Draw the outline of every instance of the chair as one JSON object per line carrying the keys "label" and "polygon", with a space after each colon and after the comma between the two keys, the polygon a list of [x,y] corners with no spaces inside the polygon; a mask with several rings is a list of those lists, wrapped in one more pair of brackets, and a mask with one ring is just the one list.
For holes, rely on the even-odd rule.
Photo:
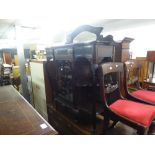
{"label": "chair", "polygon": [[147,51],[147,58],[146,56],[147,64],[147,73],[145,81],[145,86],[146,86],[148,90],[152,90],[155,91],[155,72],[154,74],[155,68],[155,51]]}
{"label": "chair", "polygon": [[[109,122],[111,119],[115,123],[119,121],[123,123],[136,129],[138,134],[147,134],[154,118],[155,116],[155,107],[149,105],[143,104],[129,100],[123,98],[120,92],[123,83],[124,71],[123,67],[123,63],[105,63],[99,66],[99,77],[102,100],[105,106],[104,117],[104,133],[106,133],[106,132],[109,127]],[[117,83],[113,84],[109,83],[105,83],[105,77],[106,75],[110,75],[111,73],[115,73],[116,75],[116,79]]]}
{"label": "chair", "polygon": [[154,72],[155,68],[154,70],[155,64],[155,51],[147,51],[147,57],[148,67],[147,78],[150,78],[148,79],[153,78],[154,78]]}
{"label": "chair", "polygon": [[135,62],[131,61],[126,61],[125,64],[125,68],[124,66],[125,72],[124,71],[125,75],[125,94],[127,99],[130,99],[135,101],[142,102],[147,104],[154,105],[155,107],[155,92],[153,91],[142,89],[139,79],[140,72],[141,66]]}

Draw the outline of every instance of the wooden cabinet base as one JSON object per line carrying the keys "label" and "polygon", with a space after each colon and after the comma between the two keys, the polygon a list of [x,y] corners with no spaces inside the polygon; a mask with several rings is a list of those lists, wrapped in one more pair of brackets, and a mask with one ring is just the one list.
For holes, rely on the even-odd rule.
{"label": "wooden cabinet base", "polygon": [[48,107],[48,119],[50,124],[57,130],[59,134],[72,135],[88,135],[93,134],[93,129],[92,124],[84,124],[80,123],[76,120],[74,120],[74,119],[70,117],[65,115],[61,112],[52,107]]}

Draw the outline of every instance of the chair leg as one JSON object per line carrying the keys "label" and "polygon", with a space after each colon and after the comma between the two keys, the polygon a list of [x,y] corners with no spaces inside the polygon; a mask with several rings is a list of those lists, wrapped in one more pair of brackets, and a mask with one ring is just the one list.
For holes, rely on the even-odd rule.
{"label": "chair leg", "polygon": [[147,134],[147,131],[149,131],[141,128],[137,130],[137,134],[139,135],[143,135]]}
{"label": "chair leg", "polygon": [[93,131],[92,133],[95,134],[96,132],[96,104],[93,104],[92,117]]}
{"label": "chair leg", "polygon": [[108,115],[109,114],[104,114],[104,118],[103,129],[103,134],[106,134],[107,130],[109,127],[109,123],[110,119]]}
{"label": "chair leg", "polygon": [[150,126],[148,130],[148,134],[155,134],[155,122],[154,119]]}
{"label": "chair leg", "polygon": [[113,121],[112,125],[110,127],[111,129],[115,127],[115,125],[119,122],[117,121]]}

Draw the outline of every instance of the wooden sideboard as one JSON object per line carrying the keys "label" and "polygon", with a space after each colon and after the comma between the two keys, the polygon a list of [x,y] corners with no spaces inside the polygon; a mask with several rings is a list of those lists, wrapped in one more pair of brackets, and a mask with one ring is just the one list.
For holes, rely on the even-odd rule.
{"label": "wooden sideboard", "polygon": [[24,99],[17,91],[13,86],[9,85],[10,86],[6,86],[0,87],[0,135],[42,135],[53,134],[57,134],[57,132],[41,115]]}

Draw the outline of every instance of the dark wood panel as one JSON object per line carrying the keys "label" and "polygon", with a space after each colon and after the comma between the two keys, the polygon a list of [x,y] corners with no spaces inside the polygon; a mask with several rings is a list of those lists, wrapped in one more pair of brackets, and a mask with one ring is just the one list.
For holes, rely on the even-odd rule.
{"label": "dark wood panel", "polygon": [[42,117],[23,97],[11,86],[3,86],[5,87],[0,87],[0,134],[7,135],[17,135],[21,134],[25,135],[30,134],[34,135],[45,134],[57,134],[57,133],[53,127],[45,120]]}

